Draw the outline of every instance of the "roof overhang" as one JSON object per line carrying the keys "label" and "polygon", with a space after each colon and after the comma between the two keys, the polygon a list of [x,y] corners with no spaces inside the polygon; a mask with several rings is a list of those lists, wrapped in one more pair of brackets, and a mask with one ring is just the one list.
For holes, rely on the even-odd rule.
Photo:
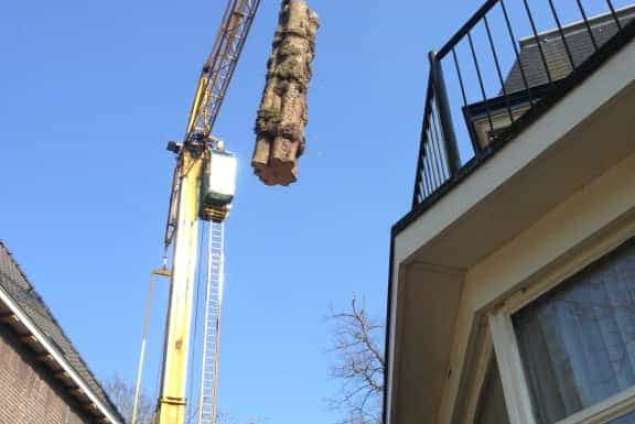
{"label": "roof overhang", "polygon": [[111,423],[118,424],[122,422],[111,411],[109,407],[103,403],[89,387],[47,335],[42,332],[2,286],[0,286],[0,320],[14,329],[19,336],[21,341],[33,351],[36,359],[52,371],[52,375],[62,384],[89,416],[94,417],[96,423]]}

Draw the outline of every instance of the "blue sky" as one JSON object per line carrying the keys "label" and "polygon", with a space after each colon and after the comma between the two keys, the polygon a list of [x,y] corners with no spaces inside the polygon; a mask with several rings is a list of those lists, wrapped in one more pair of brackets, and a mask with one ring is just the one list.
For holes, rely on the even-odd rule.
{"label": "blue sky", "polygon": [[[307,150],[301,161],[299,182],[288,188],[266,188],[252,175],[249,163],[254,142],[253,127],[277,16],[278,2],[264,0],[215,131],[240,158],[241,167],[234,210],[227,224],[227,273],[221,373],[221,408],[239,417],[258,416],[277,424],[334,422],[335,417],[323,401],[337,389],[328,376],[329,327],[324,320],[331,306],[344,307],[353,292],[365,297],[370,311],[384,316],[390,226],[409,208],[427,76],[427,51],[440,46],[479,5],[481,1],[445,0],[442,8],[416,0],[312,1],[322,19],[311,92]],[[135,371],[148,272],[159,264],[173,158],[164,149],[168,140],[181,138],[198,74],[211,45],[225,2],[220,0],[67,2],[7,2],[0,14],[0,139],[3,149],[0,170],[0,237],[5,240],[95,373],[104,379],[116,372],[132,380]],[[164,281],[157,298],[146,390],[154,391],[160,346],[158,342],[166,288]]]}

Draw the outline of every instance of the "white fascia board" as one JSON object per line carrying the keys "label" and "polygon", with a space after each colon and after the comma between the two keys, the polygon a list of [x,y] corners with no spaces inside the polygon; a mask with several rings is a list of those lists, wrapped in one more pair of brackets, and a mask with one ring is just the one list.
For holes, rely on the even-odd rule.
{"label": "white fascia board", "polygon": [[386,414],[385,418],[386,424],[391,424],[393,413],[392,408],[394,387],[395,358],[396,350],[395,348],[397,332],[397,308],[398,298],[399,272],[401,263],[399,258],[395,255],[395,246],[393,245],[391,249],[392,273],[389,277],[391,281],[390,287],[391,291],[391,301],[389,306],[390,322],[388,345],[389,352],[385,385],[386,395],[384,408]]}

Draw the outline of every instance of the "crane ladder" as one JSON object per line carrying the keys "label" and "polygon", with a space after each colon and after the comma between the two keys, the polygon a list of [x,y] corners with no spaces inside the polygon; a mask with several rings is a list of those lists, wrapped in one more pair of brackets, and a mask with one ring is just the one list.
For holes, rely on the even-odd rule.
{"label": "crane ladder", "polygon": [[224,223],[210,222],[208,241],[208,254],[205,303],[204,308],[204,335],[198,411],[198,424],[216,424],[217,409],[218,376],[220,349],[220,328],[224,283]]}

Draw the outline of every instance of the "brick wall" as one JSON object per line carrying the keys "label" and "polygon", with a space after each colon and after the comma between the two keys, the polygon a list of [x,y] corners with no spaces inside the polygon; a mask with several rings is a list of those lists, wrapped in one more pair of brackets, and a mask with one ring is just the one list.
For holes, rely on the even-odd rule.
{"label": "brick wall", "polygon": [[83,415],[74,400],[64,392],[58,381],[49,375],[50,371],[34,360],[32,353],[20,343],[11,329],[5,325],[0,324],[0,424],[74,424],[91,423],[90,419]]}

